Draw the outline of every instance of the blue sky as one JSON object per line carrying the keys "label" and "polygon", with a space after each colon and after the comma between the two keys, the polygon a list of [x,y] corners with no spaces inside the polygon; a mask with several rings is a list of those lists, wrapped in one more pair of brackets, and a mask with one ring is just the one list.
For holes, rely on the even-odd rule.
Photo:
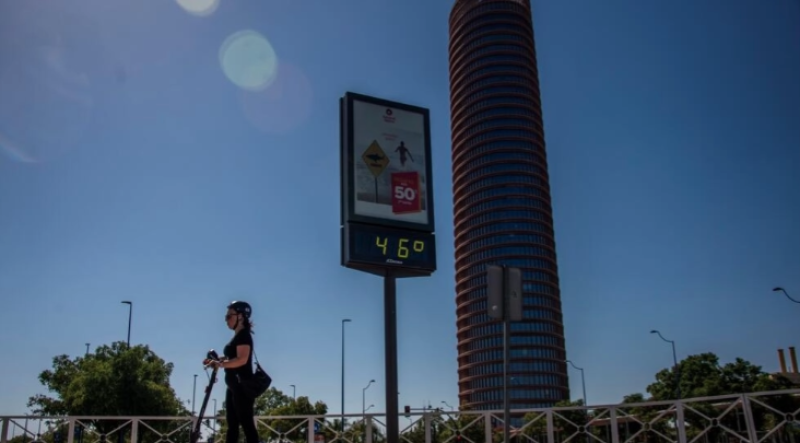
{"label": "blue sky", "polygon": [[[341,318],[347,318],[346,411],[360,412],[362,388],[374,378],[365,403],[383,411],[382,280],[339,266],[338,98],[348,90],[427,107],[431,112],[439,271],[430,278],[398,282],[400,404],[457,403],[447,40],[449,1],[222,1],[210,16],[191,15],[175,1],[123,2],[84,0],[35,6],[37,2],[3,2],[0,12],[0,336],[6,357],[0,384],[0,414],[24,413],[26,399],[42,390],[37,377],[58,353],[78,355],[90,346],[126,339],[128,310],[121,300],[134,301],[132,343],[146,343],[175,366],[172,383],[181,399],[191,399],[193,374],[206,379],[199,364],[208,348],[222,348],[230,334],[222,321],[226,302],[242,297],[254,305],[258,354],[280,389],[327,402],[332,412],[340,410]],[[713,350],[726,361],[739,356],[776,371],[776,348],[800,344],[800,308],[770,290],[780,284],[800,298],[800,46],[800,4],[795,0],[638,1],[534,0],[534,20],[553,199],[568,357],[585,368],[589,403],[617,402],[626,394],[643,391],[655,372],[672,363],[669,346],[648,333],[655,327],[677,342],[679,356]],[[228,37],[245,29],[265,36],[277,57],[263,56],[254,74],[275,74],[264,92],[238,88],[220,64],[219,49]],[[242,63],[225,65],[235,81],[244,75]],[[580,396],[580,374],[570,370],[574,399]]]}

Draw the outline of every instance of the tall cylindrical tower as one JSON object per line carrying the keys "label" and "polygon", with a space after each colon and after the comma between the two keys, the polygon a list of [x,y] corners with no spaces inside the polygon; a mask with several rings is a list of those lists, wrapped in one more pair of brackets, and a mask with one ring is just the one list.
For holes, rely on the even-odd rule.
{"label": "tall cylindrical tower", "polygon": [[510,396],[512,409],[547,407],[569,397],[565,348],[550,192],[530,4],[529,0],[456,0],[449,20],[450,36],[449,49],[456,282],[456,299],[460,402],[462,406],[477,410],[502,409],[502,325],[487,316],[485,267],[488,263],[522,268],[524,283],[524,320],[511,325]]}

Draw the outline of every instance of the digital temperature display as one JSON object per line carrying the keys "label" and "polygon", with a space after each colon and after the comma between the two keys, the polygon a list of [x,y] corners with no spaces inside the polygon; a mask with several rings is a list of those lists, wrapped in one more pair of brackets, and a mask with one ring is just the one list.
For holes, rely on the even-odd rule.
{"label": "digital temperature display", "polygon": [[433,272],[436,268],[435,235],[428,233],[404,230],[353,223],[349,223],[346,227],[345,239],[346,265],[362,265],[382,267],[397,267],[420,271]]}

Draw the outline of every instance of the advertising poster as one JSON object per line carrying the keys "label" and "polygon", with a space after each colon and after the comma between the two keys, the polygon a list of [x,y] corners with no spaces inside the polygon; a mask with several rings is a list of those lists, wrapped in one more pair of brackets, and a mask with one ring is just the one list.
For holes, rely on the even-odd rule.
{"label": "advertising poster", "polygon": [[356,215],[375,217],[389,220],[423,224],[429,224],[426,190],[426,155],[425,120],[423,114],[353,100],[353,131],[354,209]]}

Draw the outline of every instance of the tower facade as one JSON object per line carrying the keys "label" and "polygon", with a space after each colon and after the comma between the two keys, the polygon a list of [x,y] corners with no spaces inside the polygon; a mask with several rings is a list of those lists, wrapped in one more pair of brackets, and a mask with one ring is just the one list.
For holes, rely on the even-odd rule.
{"label": "tower facade", "polygon": [[455,249],[459,393],[461,407],[476,410],[503,409],[503,371],[502,324],[489,318],[487,311],[485,266],[495,264],[521,268],[523,272],[524,320],[511,324],[510,347],[510,403],[512,409],[548,407],[569,397],[565,346],[551,204],[530,0],[456,0],[449,19],[449,53]]}

